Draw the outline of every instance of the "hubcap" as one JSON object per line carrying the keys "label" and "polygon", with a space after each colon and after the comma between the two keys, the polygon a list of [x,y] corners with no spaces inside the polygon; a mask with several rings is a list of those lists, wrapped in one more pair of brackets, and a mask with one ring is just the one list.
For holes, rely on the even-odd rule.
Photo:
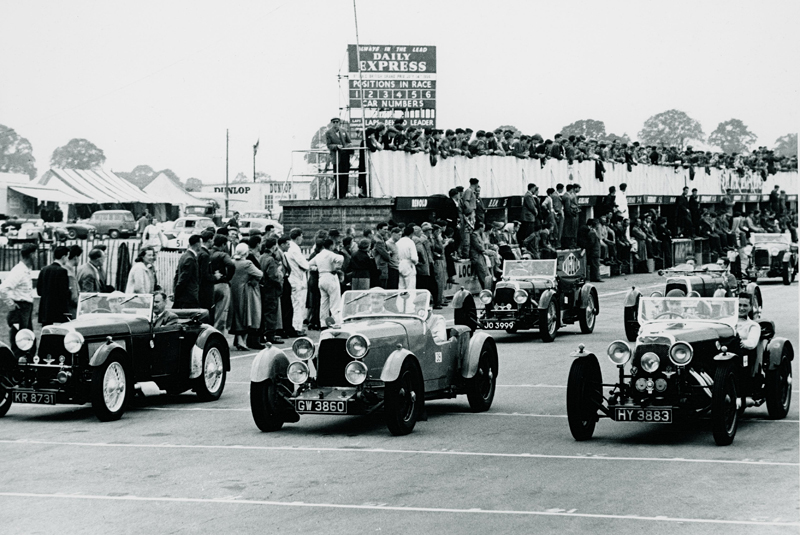
{"label": "hubcap", "polygon": [[124,369],[119,362],[112,362],[106,370],[103,380],[103,396],[105,404],[108,410],[112,412],[116,412],[121,408],[125,398],[126,385],[126,381]]}
{"label": "hubcap", "polygon": [[223,365],[222,357],[220,351],[215,347],[210,349],[206,356],[206,363],[204,373],[204,379],[207,390],[211,393],[216,393],[221,386],[222,381]]}

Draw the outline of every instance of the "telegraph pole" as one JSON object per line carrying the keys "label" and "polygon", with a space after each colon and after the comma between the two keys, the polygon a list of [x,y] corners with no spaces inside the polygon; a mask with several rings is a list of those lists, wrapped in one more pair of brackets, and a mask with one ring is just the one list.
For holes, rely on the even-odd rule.
{"label": "telegraph pole", "polygon": [[228,217],[229,209],[229,131],[230,130],[226,129],[226,165],[225,188],[225,212],[224,217]]}

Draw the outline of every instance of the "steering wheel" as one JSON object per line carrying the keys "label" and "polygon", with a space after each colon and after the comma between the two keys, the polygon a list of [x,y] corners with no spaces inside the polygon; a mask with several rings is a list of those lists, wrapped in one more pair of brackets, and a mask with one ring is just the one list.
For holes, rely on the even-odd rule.
{"label": "steering wheel", "polygon": [[111,310],[106,308],[98,308],[88,313],[92,314],[103,313],[111,313]]}
{"label": "steering wheel", "polygon": [[674,312],[668,311],[660,314],[655,317],[654,319],[658,319],[667,316],[674,318],[685,319],[679,314]]}

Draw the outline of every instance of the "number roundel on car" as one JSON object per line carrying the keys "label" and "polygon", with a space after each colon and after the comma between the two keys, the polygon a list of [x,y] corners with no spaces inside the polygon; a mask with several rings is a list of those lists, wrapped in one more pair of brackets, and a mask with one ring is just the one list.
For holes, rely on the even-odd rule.
{"label": "number roundel on car", "polygon": [[568,276],[572,276],[576,274],[580,271],[580,260],[573,253],[569,253],[564,259],[562,263],[561,270]]}

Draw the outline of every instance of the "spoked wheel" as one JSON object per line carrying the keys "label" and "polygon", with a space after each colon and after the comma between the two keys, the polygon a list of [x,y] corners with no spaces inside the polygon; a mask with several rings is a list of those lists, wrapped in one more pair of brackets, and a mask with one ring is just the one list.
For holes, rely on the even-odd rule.
{"label": "spoked wheel", "polygon": [[581,441],[591,439],[598,419],[597,412],[602,400],[602,373],[596,357],[590,356],[577,358],[573,361],[570,371],[567,388],[567,412],[570,430],[575,440]]}
{"label": "spoked wheel", "polygon": [[120,419],[125,410],[126,399],[128,395],[128,378],[125,368],[117,356],[111,355],[103,364],[94,369],[92,378],[91,389],[92,404],[95,414],[100,421],[106,422]]}
{"label": "spoked wheel", "polygon": [[0,385],[0,417],[5,416],[9,410],[12,404],[12,396],[11,391],[4,387],[5,386]]}
{"label": "spoked wheel", "polygon": [[631,342],[636,341],[640,325],[638,322],[638,307],[626,307],[624,311],[624,317],[625,331],[627,340]]}
{"label": "spoked wheel", "polygon": [[791,362],[785,353],[782,357],[781,364],[774,370],[766,371],[766,402],[769,415],[772,419],[784,419],[788,413],[791,404],[792,372]]}
{"label": "spoked wheel", "polygon": [[737,430],[740,415],[737,405],[737,389],[734,364],[729,361],[720,364],[716,369],[712,394],[711,416],[714,439],[717,445],[722,446],[730,445],[733,441]]}
{"label": "spoked wheel", "polygon": [[412,432],[424,406],[424,388],[420,370],[412,360],[408,359],[403,364],[397,380],[386,384],[385,391],[385,418],[388,429],[394,436],[406,435]]}
{"label": "spoked wheel", "polygon": [[469,380],[467,387],[467,395],[470,407],[473,412],[486,412],[491,406],[496,388],[496,382],[498,367],[498,360],[496,348],[493,343],[487,342],[483,345],[479,359],[478,368],[474,377]]}
{"label": "spoked wheel", "polygon": [[222,352],[221,343],[216,341],[211,341],[206,345],[202,366],[202,374],[197,380],[195,390],[201,401],[214,401],[219,399],[225,386],[226,378],[226,374]]}
{"label": "spoked wheel", "polygon": [[548,306],[547,309],[539,311],[540,318],[539,319],[539,328],[543,342],[551,342],[554,340],[558,326],[557,309],[555,302],[551,301]]}
{"label": "spoked wheel", "polygon": [[593,332],[596,321],[596,317],[597,303],[595,303],[594,298],[590,296],[590,304],[584,309],[580,315],[579,320],[580,327],[583,334],[589,334]]}
{"label": "spoked wheel", "polygon": [[268,379],[261,382],[251,382],[250,387],[250,399],[251,411],[254,421],[259,429],[264,432],[269,432],[278,431],[283,426],[284,421],[278,414],[278,401],[279,403],[277,388],[273,380]]}

